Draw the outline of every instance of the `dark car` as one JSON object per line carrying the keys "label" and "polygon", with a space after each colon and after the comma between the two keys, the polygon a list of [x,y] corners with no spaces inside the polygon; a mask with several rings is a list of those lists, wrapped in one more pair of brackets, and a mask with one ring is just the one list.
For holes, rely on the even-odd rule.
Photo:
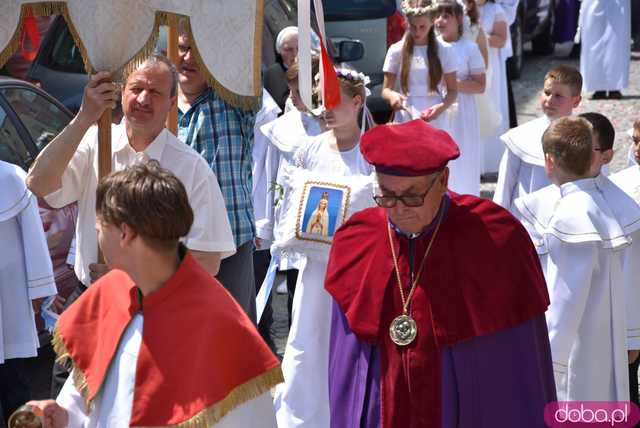
{"label": "dark car", "polygon": [[513,47],[513,57],[509,59],[508,64],[510,76],[515,79],[519,78],[521,74],[523,65],[523,48],[525,43],[531,42],[532,52],[538,55],[549,55],[553,53],[554,49],[554,44],[553,33],[555,18],[555,0],[520,0],[515,21],[511,27],[511,31]]}
{"label": "dark car", "polygon": [[[58,101],[34,85],[16,79],[0,77],[0,160],[15,164],[27,170],[43,147],[53,139],[71,120],[72,114]],[[59,294],[64,297],[68,296],[78,283],[73,270],[67,265],[66,260],[74,234],[77,215],[77,205],[73,204],[59,209],[53,209],[39,198],[39,207],[54,270],[55,279]],[[42,327],[42,321],[37,317],[39,331]]]}

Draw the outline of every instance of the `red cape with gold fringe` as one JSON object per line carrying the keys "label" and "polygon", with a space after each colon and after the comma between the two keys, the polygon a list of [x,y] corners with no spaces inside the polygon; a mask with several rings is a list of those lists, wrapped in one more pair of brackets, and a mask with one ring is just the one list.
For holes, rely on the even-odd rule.
{"label": "red cape with gold fringe", "polygon": [[89,404],[100,391],[123,334],[135,314],[142,311],[144,318],[143,336],[137,363],[131,426],[207,426],[222,418],[237,406],[262,394],[283,380],[279,362],[259,335],[253,324],[229,293],[187,253],[175,274],[164,287],[144,298],[142,307],[139,300],[137,287],[126,273],[114,269],[94,284],[72,305],[61,315],[56,328],[54,346],[59,357],[68,357],[73,361],[76,386]]}

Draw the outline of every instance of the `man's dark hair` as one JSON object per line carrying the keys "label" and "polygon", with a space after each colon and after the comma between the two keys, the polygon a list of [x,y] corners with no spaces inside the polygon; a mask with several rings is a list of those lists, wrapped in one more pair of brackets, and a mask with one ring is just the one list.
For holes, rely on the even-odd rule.
{"label": "man's dark hair", "polygon": [[600,150],[610,150],[613,148],[615,137],[615,130],[612,124],[607,117],[599,113],[593,112],[589,112],[578,115],[591,123],[600,145]]}
{"label": "man's dark hair", "polygon": [[100,181],[97,189],[96,202],[96,211],[100,221],[119,227],[124,223],[143,238],[146,243],[155,248],[166,250],[175,248],[179,239],[187,235],[193,223],[193,212],[185,189],[181,181],[170,172],[160,167],[157,161],[152,160],[111,174]]}

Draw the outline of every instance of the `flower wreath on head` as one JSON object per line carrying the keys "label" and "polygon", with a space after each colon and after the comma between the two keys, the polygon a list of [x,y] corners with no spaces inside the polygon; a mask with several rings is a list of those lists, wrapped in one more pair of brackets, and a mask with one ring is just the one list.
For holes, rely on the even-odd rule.
{"label": "flower wreath on head", "polygon": [[409,2],[407,0],[403,0],[401,7],[403,14],[407,17],[415,17],[430,14],[435,11],[436,7],[434,5],[430,5],[422,7],[413,7],[409,6]]}
{"label": "flower wreath on head", "polygon": [[[342,67],[334,67],[337,77],[357,84],[360,83],[364,85],[365,93],[365,99],[363,100],[362,119],[361,131],[363,134],[366,128],[374,126],[373,119],[366,103],[366,98],[371,95],[370,89],[366,86],[370,84],[370,77],[362,73],[350,68]],[[320,72],[315,77],[316,85],[320,79]],[[319,108],[317,111],[312,113],[317,116],[321,113]]]}
{"label": "flower wreath on head", "polygon": [[361,72],[352,69],[344,68],[336,68],[336,73],[338,77],[350,81],[357,83],[361,83],[365,86],[370,84],[370,77]]}

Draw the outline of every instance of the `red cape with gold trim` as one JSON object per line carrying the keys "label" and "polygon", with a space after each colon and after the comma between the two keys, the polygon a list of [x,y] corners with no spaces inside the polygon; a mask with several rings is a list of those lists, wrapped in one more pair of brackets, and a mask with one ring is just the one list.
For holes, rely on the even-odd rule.
{"label": "red cape with gold trim", "polygon": [[237,406],[262,394],[283,380],[279,362],[259,335],[253,324],[229,293],[187,253],[175,274],[164,287],[144,298],[142,308],[139,302],[137,287],[126,273],[114,269],[95,283],[72,305],[61,316],[56,327],[54,348],[59,356],[72,359],[75,371],[75,384],[89,404],[100,391],[122,335],[135,314],[141,310],[144,317],[143,334],[137,364],[131,426],[206,426],[220,419]]}
{"label": "red cape with gold trim", "polygon": [[[393,271],[394,267],[387,230],[389,220],[383,208],[373,208],[356,213],[339,229],[334,238],[324,286],[335,300],[346,317],[349,327],[360,340],[378,345],[381,353],[381,414],[383,427],[439,427],[441,406],[440,395],[441,349],[473,337],[488,335],[510,328],[544,314],[549,304],[548,292],[537,255],[527,232],[509,212],[488,200],[450,193],[450,202],[426,262],[421,280],[411,301],[411,314],[417,324],[418,336],[414,342],[404,347],[396,346],[389,337],[389,327],[392,320],[402,313],[402,302]],[[394,245],[406,294],[408,290],[409,277],[407,240],[394,234]],[[421,261],[433,231],[416,238],[416,265]]]}

